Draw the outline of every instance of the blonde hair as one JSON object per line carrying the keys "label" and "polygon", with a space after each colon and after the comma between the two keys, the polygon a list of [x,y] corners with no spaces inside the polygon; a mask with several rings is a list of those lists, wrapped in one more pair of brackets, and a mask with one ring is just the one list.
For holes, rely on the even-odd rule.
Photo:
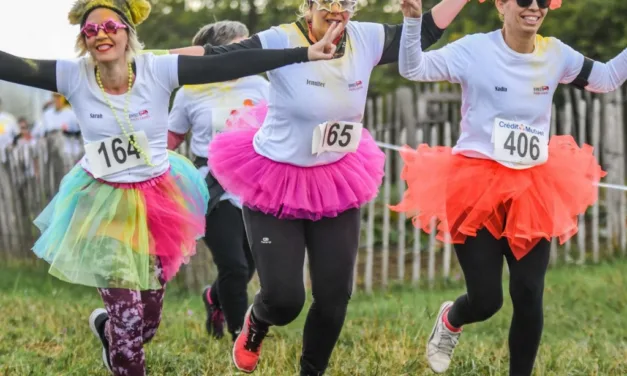
{"label": "blonde hair", "polygon": [[[127,62],[133,61],[136,55],[140,53],[144,49],[144,45],[139,40],[136,30],[128,25],[126,31],[127,31],[128,39],[126,53],[126,58]],[[86,44],[84,33],[80,33],[77,37],[75,47],[75,49],[79,57],[84,56],[88,54],[88,50]],[[93,62],[93,57],[89,55],[90,58]],[[122,22],[126,24],[126,23],[122,18]]]}

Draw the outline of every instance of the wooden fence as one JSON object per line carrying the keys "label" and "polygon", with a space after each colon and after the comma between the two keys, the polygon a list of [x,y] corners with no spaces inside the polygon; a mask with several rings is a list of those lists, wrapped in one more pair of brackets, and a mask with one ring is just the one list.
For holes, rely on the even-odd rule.
{"label": "wooden fence", "polygon": [[[355,289],[368,292],[395,284],[411,284],[415,286],[430,286],[439,281],[457,280],[462,278],[452,247],[413,227],[405,216],[388,210],[387,205],[397,203],[405,187],[399,177],[402,163],[398,152],[384,147],[387,158],[385,166],[385,178],[378,197],[363,208],[361,247],[355,271]],[[63,175],[76,159],[62,152],[63,136],[57,135],[0,155],[0,255],[13,258],[32,259],[30,249],[39,232],[32,226],[32,221],[48,202],[56,191]],[[392,94],[369,99],[366,109],[365,124],[379,142],[386,144],[416,146],[424,141],[432,145],[453,145],[458,136],[460,95],[455,86],[437,84],[421,84],[414,86],[401,88]],[[625,182],[625,90],[603,95],[585,93],[564,87],[556,93],[552,122],[552,134],[571,134],[578,142],[591,144],[608,175],[603,182],[622,186]],[[599,201],[584,215],[580,216],[580,231],[572,240],[563,245],[552,244],[552,264],[598,262],[603,259],[623,256],[627,250],[627,239],[625,194],[624,190],[601,187]],[[215,273],[210,254],[203,243],[199,242],[197,255],[183,269],[177,281],[196,291],[214,278]],[[189,155],[188,144],[183,144],[178,152]],[[305,283],[308,278],[305,265]]]}

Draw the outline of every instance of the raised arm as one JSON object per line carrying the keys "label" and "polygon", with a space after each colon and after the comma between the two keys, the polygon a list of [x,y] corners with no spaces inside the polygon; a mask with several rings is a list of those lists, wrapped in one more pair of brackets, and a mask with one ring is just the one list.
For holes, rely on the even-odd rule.
{"label": "raised arm", "polygon": [[469,55],[464,53],[465,49],[459,45],[463,41],[458,41],[448,45],[441,49],[427,52],[423,52],[420,42],[422,18],[406,18],[401,38],[401,48],[399,54],[399,71],[402,76],[410,80],[427,82],[448,81],[454,83],[461,83],[462,78],[469,63]]}
{"label": "raised arm", "polygon": [[627,80],[627,49],[625,49],[619,54],[608,62],[604,63],[585,58],[579,53],[569,48],[572,61],[576,61],[575,65],[580,67],[577,75],[572,82],[567,72],[564,83],[569,83],[578,88],[597,93],[606,93],[614,91],[620,88]]}
{"label": "raised arm", "polygon": [[[447,28],[461,11],[468,0],[443,0],[429,11],[422,15],[421,44],[422,50],[426,50],[434,44],[438,42]],[[398,62],[403,24],[395,25],[383,24],[385,33],[383,54],[378,65],[381,65]]]}
{"label": "raised arm", "polygon": [[28,86],[55,92],[57,91],[56,74],[56,60],[35,60],[22,58],[0,51],[0,80]]}

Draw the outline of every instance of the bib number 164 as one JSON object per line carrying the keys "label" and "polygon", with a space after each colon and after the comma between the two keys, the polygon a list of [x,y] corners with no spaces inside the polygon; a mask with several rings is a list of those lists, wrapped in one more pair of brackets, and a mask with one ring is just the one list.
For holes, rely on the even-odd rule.
{"label": "bib number 164", "polygon": [[148,159],[150,159],[148,140],[144,131],[140,131],[129,134],[130,140],[123,135],[115,136],[99,141],[90,143],[85,146],[85,150],[87,158],[92,174],[97,178],[125,170],[145,164],[145,160],[130,141],[133,140],[147,155]]}

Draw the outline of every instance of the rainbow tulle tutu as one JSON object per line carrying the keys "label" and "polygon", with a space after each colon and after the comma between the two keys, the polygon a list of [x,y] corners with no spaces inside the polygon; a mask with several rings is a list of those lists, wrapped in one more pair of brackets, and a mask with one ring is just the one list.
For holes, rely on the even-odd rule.
{"label": "rainbow tulle tutu", "polygon": [[169,152],[170,170],[162,175],[146,182],[125,184],[105,182],[94,178],[77,164],[63,179],[58,193],[34,222],[42,233],[33,248],[34,254],[50,263],[50,274],[66,282],[102,288],[124,288],[138,290],[156,289],[162,286],[156,268],[161,268],[165,282],[173,279],[182,264],[187,262],[195,252],[197,239],[205,235],[205,216],[209,194],[203,177],[190,161],[174,152]]}
{"label": "rainbow tulle tutu", "polygon": [[421,145],[415,150],[407,148],[401,154],[405,164],[401,177],[407,182],[408,186],[401,203],[390,209],[413,216],[414,225],[429,233],[433,230],[430,225],[432,217],[437,219],[437,239],[445,241],[447,232],[452,243],[463,243],[468,236],[474,237],[479,229],[486,228],[496,238],[506,237],[515,257],[520,260],[543,238],[549,240],[556,236],[562,244],[578,232],[578,216],[598,199],[598,183],[606,174],[596,160],[591,145],[579,147],[572,136],[553,136],[549,143],[549,158],[545,164],[522,170],[511,169],[492,160],[472,158],[452,154],[449,147]]}
{"label": "rainbow tulle tutu", "polygon": [[244,206],[284,219],[299,219],[318,220],[324,217],[334,217],[347,210],[359,207],[376,197],[384,174],[385,155],[376,144],[368,131],[364,129],[359,147],[356,152],[347,154],[335,163],[310,167],[302,167],[273,161],[256,153],[253,146],[254,135],[262,124],[267,112],[267,106],[263,103],[234,113],[227,123],[227,131],[215,136],[209,146],[208,163],[213,174],[225,190],[239,196]]}

